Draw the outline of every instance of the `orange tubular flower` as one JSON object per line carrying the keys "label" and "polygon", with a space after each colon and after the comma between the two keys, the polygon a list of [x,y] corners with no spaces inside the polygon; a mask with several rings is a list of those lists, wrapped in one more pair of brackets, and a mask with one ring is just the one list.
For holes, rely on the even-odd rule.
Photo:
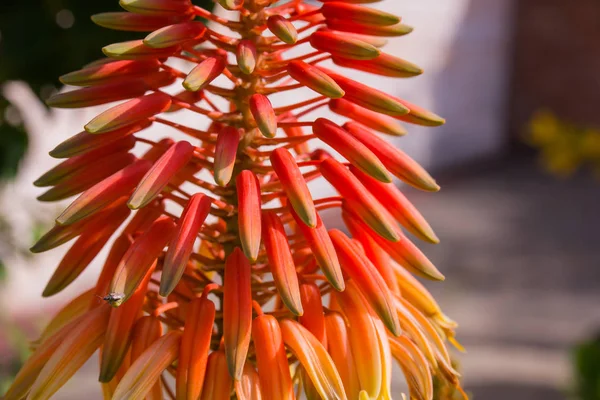
{"label": "orange tubular flower", "polygon": [[[98,348],[102,389],[107,399],[279,400],[310,399],[387,400],[404,396],[391,391],[393,358],[399,362],[413,398],[430,400],[438,386],[462,394],[458,375],[451,363],[447,342],[461,349],[455,338],[456,326],[414,274],[434,281],[445,278],[405,233],[432,244],[439,241],[431,226],[392,181],[393,176],[423,191],[436,192],[440,186],[417,162],[378,135],[405,136],[408,124],[438,126],[444,119],[408,101],[363,84],[364,78],[346,76],[337,66],[391,78],[408,78],[424,72],[416,65],[384,50],[387,37],[403,36],[412,30],[399,17],[368,6],[375,0],[320,0],[320,4],[301,0],[214,0],[229,13],[207,11],[188,0],[119,0],[122,10],[93,15],[92,20],[104,28],[143,33],[146,37],[103,47],[106,57],[59,78],[77,89],[54,95],[47,104],[64,108],[104,106],[105,110],[49,153],[61,161],[33,183],[44,190],[39,201],[54,201],[77,196],[57,218],[56,223],[30,250],[38,254],[74,240],[42,294],[49,297],[68,287],[106,246],[110,247],[96,284],[59,311],[33,346],[35,350],[3,398],[10,400],[50,398]],[[324,210],[342,216],[348,231],[328,230]],[[314,180],[330,184],[338,194],[326,198],[311,189]],[[338,124],[312,114],[326,109],[344,120]],[[151,127],[174,133],[173,137],[151,138],[146,131]],[[177,120],[188,113],[193,126]]]}

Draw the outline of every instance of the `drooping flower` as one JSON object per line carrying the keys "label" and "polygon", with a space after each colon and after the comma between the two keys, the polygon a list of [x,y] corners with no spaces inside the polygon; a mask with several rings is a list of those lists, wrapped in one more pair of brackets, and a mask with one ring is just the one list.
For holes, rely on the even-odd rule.
{"label": "drooping flower", "polygon": [[[413,30],[393,15],[364,5],[374,0],[321,1],[320,7],[298,0],[275,4],[275,0],[217,0],[219,6],[238,13],[231,21],[183,0],[120,0],[125,11],[97,14],[91,19],[105,28],[148,33],[144,39],[105,46],[106,57],[60,78],[66,84],[80,87],[49,99],[52,107],[88,107],[119,101],[85,125],[84,130],[56,147],[50,154],[63,161],[34,183],[49,189],[39,199],[46,202],[79,195],[56,220],[56,224],[31,250],[44,252],[77,238],[59,265],[43,295],[58,294],[79,276],[108,242],[110,250],[96,285],[61,309],[35,344],[36,350],[17,377],[4,399],[46,399],[53,395],[96,350],[100,349],[100,379],[105,399],[175,398],[180,399],[293,399],[302,391],[311,399],[392,399],[392,360],[396,358],[405,376],[412,399],[432,400],[434,383],[461,393],[459,377],[449,358],[447,340],[460,347],[454,338],[455,326],[413,274],[438,281],[445,278],[403,231],[429,243],[439,241],[428,222],[392,182],[394,176],[419,190],[439,191],[437,183],[415,160],[387,143],[380,135],[406,135],[404,123],[434,126],[445,123],[442,118],[411,103],[347,77],[338,66],[387,77],[407,78],[423,72],[416,65],[383,51],[384,38],[404,35]],[[321,211],[337,209],[350,233],[327,229]],[[307,184],[323,177],[340,195],[321,198]],[[207,127],[187,126],[176,119],[175,111],[204,116]],[[308,118],[313,111],[327,107],[348,121],[341,126],[325,118]],[[144,136],[149,126],[163,126],[166,137],[156,142]],[[188,138],[176,141],[168,131]],[[337,155],[319,147],[326,143]],[[214,26],[229,28],[226,35]]]}

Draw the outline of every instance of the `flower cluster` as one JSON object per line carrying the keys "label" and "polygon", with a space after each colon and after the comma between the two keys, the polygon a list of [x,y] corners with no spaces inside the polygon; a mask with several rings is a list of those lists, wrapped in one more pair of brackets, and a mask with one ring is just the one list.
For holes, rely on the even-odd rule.
{"label": "flower cluster", "polygon": [[[108,45],[103,50],[107,57],[61,77],[63,83],[80,88],[53,96],[48,105],[66,108],[86,107],[121,101],[89,121],[84,130],[59,145],[49,154],[63,160],[34,183],[47,189],[40,201],[53,201],[79,195],[56,219],[56,224],[31,249],[40,253],[74,240],[45,289],[44,296],[52,296],[71,284],[110,241],[110,250],[96,285],[70,302],[51,321],[4,399],[48,399],[99,349],[100,379],[105,399],[267,399],[391,399],[392,361],[397,359],[408,384],[411,399],[428,400],[434,398],[434,382],[448,392],[462,392],[445,343],[454,342],[454,325],[414,275],[438,281],[445,278],[401,230],[429,243],[439,242],[426,220],[392,182],[394,176],[417,189],[433,192],[440,189],[433,178],[404,152],[389,145],[379,134],[398,136],[406,134],[403,123],[438,126],[445,121],[431,112],[344,76],[344,67],[387,77],[409,78],[423,72],[416,65],[382,51],[386,37],[402,36],[412,31],[394,15],[359,4],[377,0],[322,1],[320,7],[298,0],[275,4],[274,0],[217,0],[221,7],[238,12],[232,21],[192,4],[189,0],[120,0],[125,11],[94,15],[93,22],[106,28],[149,33],[144,39]],[[330,208],[339,211],[351,235],[326,228],[319,213]],[[325,178],[339,195],[314,199],[307,182]],[[176,122],[180,113],[193,113],[208,119],[204,130]],[[323,118],[309,119],[308,114],[325,107],[348,121],[342,126]],[[166,137],[158,142],[142,136],[150,125],[162,127]],[[273,95],[287,93],[288,104],[272,106]],[[290,104],[296,90],[313,95]],[[317,147],[326,143],[336,154]]]}

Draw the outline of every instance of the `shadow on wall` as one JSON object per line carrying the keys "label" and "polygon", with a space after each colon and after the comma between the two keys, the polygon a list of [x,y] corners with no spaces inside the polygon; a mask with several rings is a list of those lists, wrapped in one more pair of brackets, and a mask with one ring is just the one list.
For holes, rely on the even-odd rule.
{"label": "shadow on wall", "polygon": [[512,52],[513,23],[514,19],[514,0],[465,0],[464,14],[447,49],[439,74],[433,83],[432,96],[434,103],[433,110],[447,119],[447,123],[440,135],[432,143],[431,153],[437,167],[442,167],[468,164],[474,161],[500,157],[505,151],[508,140],[507,112],[506,107],[509,91],[510,60]]}

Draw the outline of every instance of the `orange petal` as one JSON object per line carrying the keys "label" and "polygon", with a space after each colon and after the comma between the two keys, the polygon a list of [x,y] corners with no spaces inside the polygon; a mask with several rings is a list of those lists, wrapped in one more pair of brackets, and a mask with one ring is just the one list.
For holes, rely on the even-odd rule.
{"label": "orange petal", "polygon": [[129,349],[132,338],[132,329],[142,309],[146,295],[148,284],[154,268],[150,268],[146,273],[139,285],[129,300],[119,308],[111,310],[111,313],[105,338],[103,344],[103,350],[101,356],[101,360],[99,382],[110,382],[118,371]]}
{"label": "orange petal", "polygon": [[335,293],[340,306],[347,318],[348,328],[347,330],[349,342],[355,362],[355,366],[361,390],[367,391],[369,398],[376,398],[381,390],[382,377],[383,373],[381,355],[378,349],[379,345],[375,321],[370,312],[369,307],[369,302],[361,294],[362,289],[359,289],[359,284],[364,283],[356,279],[348,280],[346,290],[343,292]]}
{"label": "orange petal", "polygon": [[196,66],[187,76],[183,82],[184,88],[189,91],[197,91],[202,89],[212,82],[215,79],[223,72],[226,66],[225,60],[221,57],[208,57]]}
{"label": "orange petal", "polygon": [[284,320],[280,322],[283,339],[285,344],[294,354],[306,371],[316,389],[323,399],[346,400],[347,398],[341,379],[333,361],[321,343],[305,328],[297,322],[290,320]]}
{"label": "orange petal", "polygon": [[149,73],[158,71],[160,63],[156,60],[139,61],[129,60],[122,60],[105,63],[100,65],[91,66],[61,76],[59,80],[66,85],[79,86],[95,86],[107,83],[116,79],[131,78],[142,76]]}
{"label": "orange petal", "polygon": [[358,60],[347,58],[333,57],[332,61],[337,65],[383,76],[403,78],[417,76],[423,73],[423,70],[414,64],[402,59],[382,52],[378,57],[368,60]]}
{"label": "orange petal", "polygon": [[146,231],[158,217],[162,216],[165,210],[164,202],[155,202],[136,212],[134,216],[124,229],[123,234],[126,235],[135,236]]}
{"label": "orange petal", "polygon": [[110,293],[119,297],[116,301],[111,302],[113,306],[117,307],[127,300],[134,292],[142,282],[148,271],[161,253],[166,244],[170,241],[175,231],[176,226],[172,219],[166,216],[162,216],[151,225],[146,232],[137,238],[123,257],[116,270],[110,286]]}
{"label": "orange petal", "polygon": [[95,24],[105,28],[124,31],[145,32],[150,32],[186,19],[188,19],[184,16],[168,16],[148,15],[136,14],[128,12],[106,12],[92,15],[91,19]]}
{"label": "orange petal", "polygon": [[[338,312],[329,313],[325,318],[326,330],[328,342],[328,351],[344,384],[345,391],[349,398],[353,399],[358,397],[360,389],[360,382],[357,374],[357,370],[348,335],[348,328],[344,317]],[[332,296],[333,299],[337,297]]]}
{"label": "orange petal", "polygon": [[133,363],[117,387],[113,396],[113,400],[119,400],[142,399],[150,392],[164,370],[172,364],[177,359],[182,335],[179,331],[171,331],[157,340],[138,357]]}
{"label": "orange petal", "polygon": [[385,115],[374,112],[343,99],[332,99],[329,104],[329,108],[334,112],[345,117],[349,118],[370,128],[383,133],[395,136],[402,136],[407,133],[406,129],[393,118]]}
{"label": "orange petal", "polygon": [[142,121],[112,132],[108,135],[94,135],[87,132],[83,131],[75,135],[61,143],[48,153],[55,158],[68,158],[76,156],[87,155],[99,150],[105,150],[114,146],[118,148],[124,148],[131,149],[135,144],[136,140],[132,135],[150,126],[151,121]]}
{"label": "orange petal", "polygon": [[400,120],[414,124],[425,126],[433,126],[431,127],[439,126],[445,124],[445,119],[428,110],[404,100],[400,100],[401,103],[410,110],[409,115],[397,116]]}
{"label": "orange petal", "polygon": [[60,292],[76,279],[93,260],[103,248],[113,234],[129,215],[130,211],[123,207],[119,207],[110,215],[104,220],[102,224],[97,223],[81,235],[61,260],[59,264],[42,293],[43,297],[49,297]]}
{"label": "orange petal", "polygon": [[282,300],[289,310],[296,315],[303,315],[303,310],[299,287],[297,274],[286,234],[281,220],[276,213],[267,211],[262,213],[262,233],[270,268],[279,294]]}
{"label": "orange petal", "polygon": [[272,138],[276,135],[277,127],[277,119],[271,103],[267,97],[261,94],[253,94],[249,100],[249,107],[259,129],[264,136],[268,138]]}
{"label": "orange petal", "polygon": [[171,99],[169,95],[157,92],[133,99],[106,110],[92,120],[85,126],[85,130],[90,133],[101,133],[113,131],[139,121],[147,119],[168,109],[171,103]]}
{"label": "orange petal", "polygon": [[318,67],[320,69],[332,78],[345,91],[344,99],[363,107],[376,112],[393,116],[400,116],[408,114],[410,110],[400,102],[400,100],[381,91],[372,88],[366,85],[347,78],[324,68]]}
{"label": "orange petal", "polygon": [[261,211],[260,186],[255,174],[248,170],[243,170],[236,179],[236,186],[238,202],[238,224],[241,244],[245,254],[251,262],[256,262],[260,248],[261,236]]}
{"label": "orange petal", "polygon": [[263,314],[254,319],[252,326],[252,337],[256,352],[256,357],[259,376],[262,390],[262,394],[265,400],[294,400],[294,390],[282,337],[281,330],[277,321],[273,316]]}
{"label": "orange petal", "polygon": [[248,351],[251,336],[252,316],[251,265],[240,249],[236,247],[226,261],[225,268],[223,291],[224,295],[223,302],[223,334],[225,351],[229,373],[236,381],[241,379],[244,365]]}
{"label": "orange petal", "polygon": [[393,295],[385,282],[375,267],[364,254],[357,250],[356,245],[342,232],[338,230],[331,230],[330,235],[341,263],[343,269],[354,281],[373,309],[394,335],[398,335],[401,331],[393,300]]}
{"label": "orange petal", "polygon": [[256,371],[249,363],[245,364],[241,380],[236,383],[236,392],[238,400],[262,400],[262,396],[258,373]]}
{"label": "orange petal", "polygon": [[317,286],[313,283],[303,283],[300,287],[300,291],[304,314],[298,318],[298,321],[306,328],[327,348],[327,340],[325,328],[325,323],[321,292]]}
{"label": "orange petal", "polygon": [[381,37],[396,37],[405,35],[412,32],[413,28],[404,24],[400,23],[393,25],[384,25],[362,24],[355,23],[354,21],[350,21],[338,18],[328,18],[326,21],[328,28],[344,32],[349,32],[363,35],[367,35]]}
{"label": "orange petal", "polygon": [[388,338],[386,329],[383,323],[378,320],[373,320],[377,329],[378,344],[382,365],[382,373],[381,390],[378,396],[378,399],[383,400],[392,400],[391,390],[392,378],[392,356]]}
{"label": "orange petal", "polygon": [[179,47],[170,47],[159,49],[152,48],[144,44],[142,40],[132,40],[113,44],[103,47],[102,50],[105,55],[111,58],[119,60],[148,60],[166,58],[179,51]]}
{"label": "orange petal", "polygon": [[290,203],[302,221],[310,227],[315,227],[317,223],[316,212],[311,194],[299,168],[291,153],[286,149],[282,147],[277,149],[271,154],[270,159],[274,170],[278,177]]}
{"label": "orange petal", "polygon": [[220,131],[217,138],[214,160],[214,176],[215,182],[221,186],[227,186],[231,180],[235,164],[240,137],[239,131],[231,126]]}
{"label": "orange petal", "polygon": [[335,99],[343,97],[345,93],[337,83],[323,71],[303,61],[295,60],[288,63],[288,72],[292,78],[318,93],[331,98]]}
{"label": "orange petal", "polygon": [[411,398],[426,400],[433,400],[433,379],[427,363],[422,354],[410,339],[404,336],[397,338],[391,338],[389,342],[392,353],[394,357],[399,363],[403,371],[409,387]]}
{"label": "orange petal", "polygon": [[64,225],[68,225],[83,219],[101,210],[116,199],[129,194],[142,177],[148,170],[152,166],[150,162],[143,160],[139,160],[110,176],[87,190],[76,199],[56,220],[58,224]]}
{"label": "orange petal", "polygon": [[297,223],[298,227],[305,238],[319,266],[322,270],[330,284],[338,291],[343,291],[345,287],[344,280],[338,258],[326,228],[317,212],[317,223],[315,228],[311,228],[302,222],[292,208],[290,211]]}
{"label": "orange petal", "polygon": [[326,2],[320,10],[325,18],[335,18],[344,19],[353,23],[359,24],[387,26],[396,24],[400,22],[400,18],[394,15],[376,9],[370,8],[355,4],[348,4],[343,2],[336,1],[332,2]]}
{"label": "orange petal", "polygon": [[432,317],[443,313],[442,312],[440,307],[431,294],[413,275],[403,268],[398,266],[398,267],[394,269],[398,277],[397,281],[400,287],[402,297],[407,299],[412,304],[423,313],[429,317]]}
{"label": "orange petal", "polygon": [[238,45],[236,49],[236,55],[237,63],[241,71],[245,74],[252,74],[256,66],[257,60],[257,52],[255,44],[249,40],[241,40]]}
{"label": "orange petal", "polygon": [[209,355],[205,381],[206,383],[202,392],[201,400],[230,400],[232,380],[228,372],[228,368],[225,353],[221,350],[212,353]]}
{"label": "orange petal", "polygon": [[164,260],[159,294],[165,297],[171,293],[181,278],[184,272],[190,256],[193,250],[193,246],[200,230],[210,211],[211,199],[207,196],[199,193],[192,196],[188,202],[179,220],[177,231],[173,236]]}
{"label": "orange petal", "polygon": [[201,22],[197,21],[190,21],[164,27],[149,34],[143,41],[144,44],[153,48],[163,48],[183,44],[189,41],[196,41],[204,36],[206,29],[205,25]]}
{"label": "orange petal", "polygon": [[401,234],[397,225],[393,222],[393,218],[377,200],[360,182],[357,178],[353,175],[341,164],[332,158],[329,158],[322,161],[319,169],[325,179],[330,182],[341,195],[357,215],[367,223],[376,232],[387,239],[395,241],[399,240]]}
{"label": "orange petal", "polygon": [[438,191],[440,187],[435,181],[417,162],[401,151],[358,124],[352,122],[348,122],[343,126],[347,131],[371,150],[377,156],[390,172],[403,181],[419,189],[429,191]]}
{"label": "orange petal", "polygon": [[128,201],[129,207],[133,209],[142,208],[157,197],[177,172],[183,168],[191,158],[194,152],[194,148],[188,141],[179,141],[170,147],[155,163],[142,179]]}
{"label": "orange petal", "polygon": [[355,175],[372,194],[376,195],[380,202],[400,224],[413,234],[419,238],[430,243],[439,243],[439,239],[431,227],[420,213],[404,195],[394,184],[387,184],[379,182],[363,173],[355,168],[351,168],[351,172]]}
{"label": "orange petal", "polygon": [[181,344],[176,380],[177,400],[194,400],[199,399],[203,389],[215,317],[215,307],[213,302],[204,296],[200,298],[192,301],[188,312]]}
{"label": "orange petal", "polygon": [[49,98],[46,102],[48,106],[56,108],[78,108],[89,107],[132,98],[141,96],[149,89],[146,83],[140,79],[130,79],[125,85],[121,82],[110,83],[103,85],[88,87],[56,94]]}
{"label": "orange petal", "polygon": [[267,20],[267,27],[276,37],[282,41],[287,44],[295,44],[297,40],[298,34],[296,29],[292,23],[285,18],[280,15],[271,15]]}
{"label": "orange petal", "polygon": [[[148,348],[157,340],[162,336],[162,324],[156,317],[150,316],[145,316],[138,319],[138,320],[133,328],[131,346],[131,363],[142,355],[144,351]],[[157,381],[146,398],[146,400],[163,400],[163,391],[161,382]]]}
{"label": "orange petal", "polygon": [[49,398],[57,391],[75,374],[100,346],[106,332],[110,309],[107,305],[93,309],[81,318],[63,338],[60,344],[45,364],[31,388],[28,399],[36,400]]}
{"label": "orange petal", "polygon": [[336,124],[324,118],[318,118],[313,125],[313,132],[317,137],[340,153],[343,156],[353,165],[375,179],[384,182],[391,182],[392,178],[389,174],[385,167],[375,154],[366,146],[343,129]]}
{"label": "orange petal", "polygon": [[126,10],[135,13],[150,15],[180,15],[189,12],[192,5],[189,0],[120,0],[119,4]]}
{"label": "orange petal", "polygon": [[322,31],[320,30],[313,33],[310,37],[310,42],[313,48],[325,52],[331,53],[333,56],[359,60],[368,60],[379,56],[380,50],[368,43],[352,37],[333,31]]}
{"label": "orange petal", "polygon": [[399,294],[400,290],[393,267],[391,264],[391,258],[375,241],[349,213],[343,211],[342,216],[345,223],[353,238],[354,239],[360,242],[366,256],[373,264],[384,280],[392,293]]}

